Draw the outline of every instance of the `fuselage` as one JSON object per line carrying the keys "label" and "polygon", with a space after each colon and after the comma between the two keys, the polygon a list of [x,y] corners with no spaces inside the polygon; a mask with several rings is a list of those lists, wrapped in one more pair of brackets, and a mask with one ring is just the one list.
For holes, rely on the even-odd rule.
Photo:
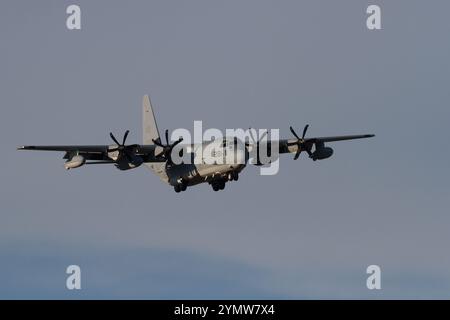
{"label": "fuselage", "polygon": [[211,183],[216,180],[232,180],[245,167],[247,159],[247,150],[244,144],[238,140],[233,138],[224,138],[223,140],[180,146],[181,152],[185,161],[180,164],[174,165],[167,163],[165,165],[165,171],[167,175],[167,182],[174,186],[182,183],[189,186],[205,182]]}

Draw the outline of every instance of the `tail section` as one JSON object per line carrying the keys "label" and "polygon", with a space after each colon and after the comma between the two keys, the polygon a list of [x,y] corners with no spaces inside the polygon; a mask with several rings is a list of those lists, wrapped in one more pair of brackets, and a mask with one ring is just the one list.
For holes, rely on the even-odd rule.
{"label": "tail section", "polygon": [[151,104],[149,96],[145,95],[143,98],[143,144],[146,145],[150,144],[154,144],[152,140],[160,140],[160,136],[154,114]]}
{"label": "tail section", "polygon": [[[150,99],[148,95],[143,96],[143,145],[154,145],[153,139],[161,141],[156,121]],[[144,163],[148,168],[152,170],[155,174],[159,176],[162,181],[168,182],[168,177],[165,170],[165,162],[151,162],[149,163]]]}

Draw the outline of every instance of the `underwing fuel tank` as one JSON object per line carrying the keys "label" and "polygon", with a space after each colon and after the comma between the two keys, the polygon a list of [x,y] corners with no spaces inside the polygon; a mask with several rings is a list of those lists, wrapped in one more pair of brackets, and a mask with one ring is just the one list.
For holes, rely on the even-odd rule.
{"label": "underwing fuel tank", "polygon": [[85,159],[84,157],[80,155],[75,155],[77,156],[73,156],[69,161],[65,162],[64,166],[66,170],[77,168],[85,164]]}

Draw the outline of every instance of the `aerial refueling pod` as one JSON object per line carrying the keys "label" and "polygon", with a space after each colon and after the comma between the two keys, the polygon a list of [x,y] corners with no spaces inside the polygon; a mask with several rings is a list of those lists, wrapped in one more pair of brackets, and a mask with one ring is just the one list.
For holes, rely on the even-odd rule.
{"label": "aerial refueling pod", "polygon": [[79,155],[76,155],[74,156],[64,164],[65,169],[68,170],[73,168],[77,168],[85,164],[85,159],[83,156]]}
{"label": "aerial refueling pod", "polygon": [[319,160],[327,159],[327,158],[331,157],[333,153],[333,149],[329,147],[325,147],[325,144],[322,142],[316,142],[315,145],[315,150],[311,155],[311,157],[314,161]]}
{"label": "aerial refueling pod", "polygon": [[329,147],[322,147],[320,148],[315,150],[312,154],[312,158],[314,161],[319,160],[326,159],[332,156],[333,152],[333,149]]}

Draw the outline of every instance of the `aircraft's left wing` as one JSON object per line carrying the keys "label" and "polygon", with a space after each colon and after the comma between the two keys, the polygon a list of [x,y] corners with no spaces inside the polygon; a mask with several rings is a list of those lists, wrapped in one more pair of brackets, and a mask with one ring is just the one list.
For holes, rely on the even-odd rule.
{"label": "aircraft's left wing", "polygon": [[337,136],[321,137],[309,138],[305,139],[305,142],[314,142],[312,143],[319,142],[330,142],[347,140],[360,139],[373,137],[376,135],[372,134],[366,134],[362,135],[351,135]]}
{"label": "aircraft's left wing", "polygon": [[[315,160],[320,159],[324,159],[330,157],[333,153],[333,149],[325,147],[325,143],[332,142],[349,140],[369,138],[376,136],[373,134],[351,135],[320,137],[304,138],[300,138],[293,132],[298,139],[279,140],[279,153],[295,153],[294,159],[297,159],[302,151],[306,151],[311,159]],[[312,150],[313,146],[315,146],[315,150],[313,153]],[[305,127],[304,134],[306,131],[307,127]]]}

